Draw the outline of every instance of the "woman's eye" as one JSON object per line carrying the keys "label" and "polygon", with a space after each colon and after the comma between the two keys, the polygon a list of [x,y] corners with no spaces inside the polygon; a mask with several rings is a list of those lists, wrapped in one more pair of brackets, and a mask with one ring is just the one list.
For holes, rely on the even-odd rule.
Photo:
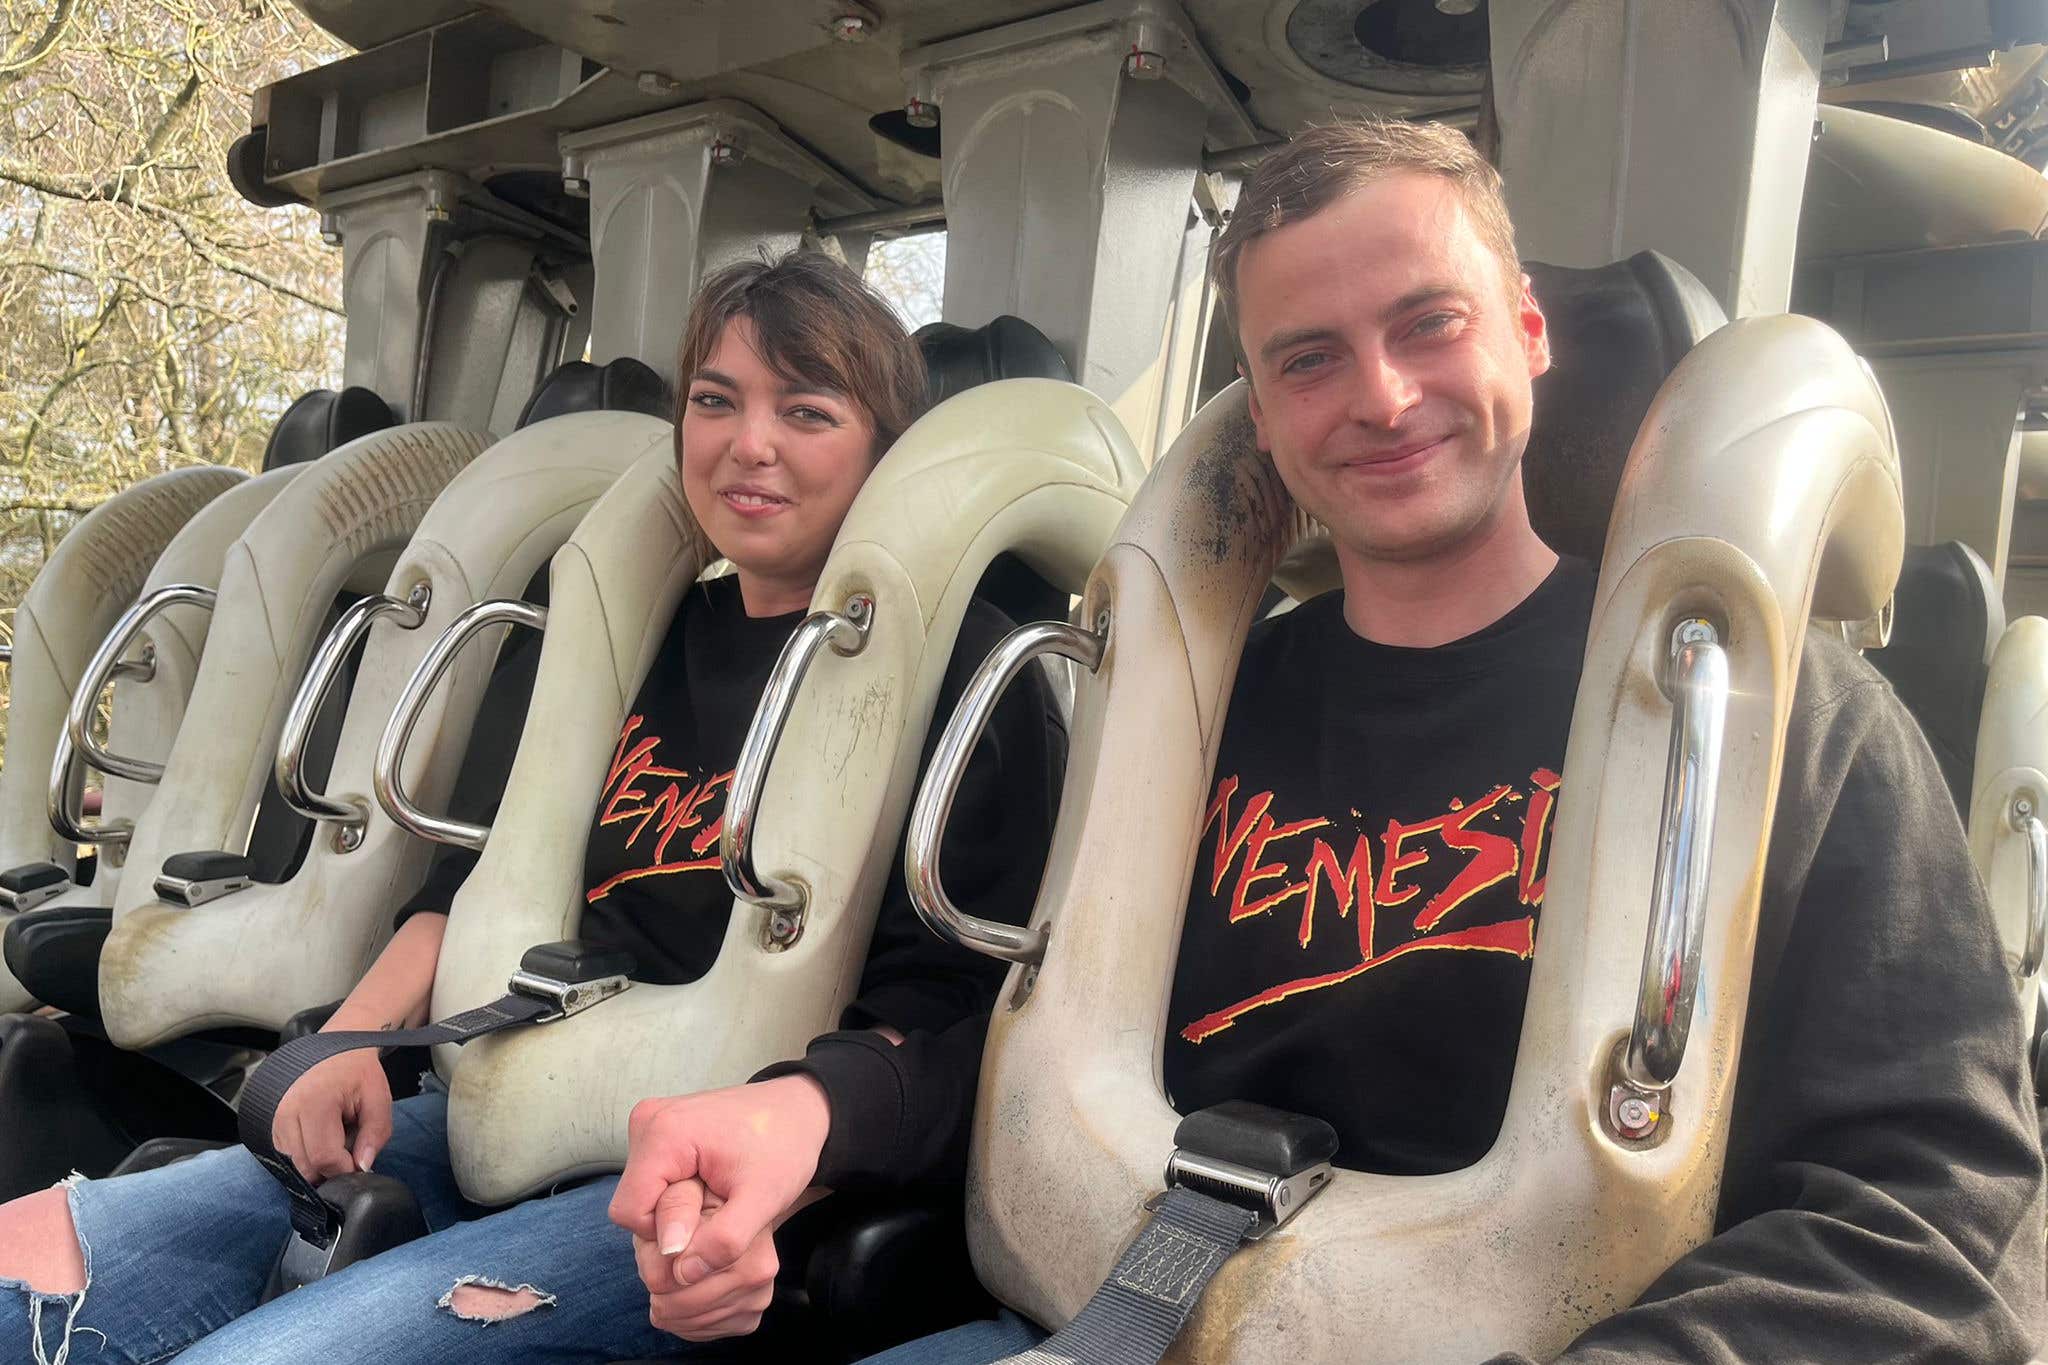
{"label": "woman's eye", "polygon": [[820,409],[809,406],[799,406],[790,410],[789,416],[795,420],[808,424],[837,425],[836,420],[829,414]]}
{"label": "woman's eye", "polygon": [[721,410],[730,408],[728,400],[721,394],[710,391],[700,391],[691,395],[689,401],[693,406],[706,410]]}

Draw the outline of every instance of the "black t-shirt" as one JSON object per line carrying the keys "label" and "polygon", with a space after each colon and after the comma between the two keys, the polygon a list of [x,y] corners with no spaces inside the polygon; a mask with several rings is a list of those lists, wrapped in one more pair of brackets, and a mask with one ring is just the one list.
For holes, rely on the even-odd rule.
{"label": "black t-shirt", "polygon": [[1339,1131],[1341,1164],[1400,1175],[1451,1170],[1480,1158],[1498,1133],[1512,1076],[1544,883],[1543,871],[1596,579],[1584,561],[1564,560],[1524,602],[1488,628],[1432,650],[1381,645],[1356,636],[1344,621],[1342,592],[1329,593],[1255,627],[1244,650],[1206,807],[1168,1019],[1163,1071],[1170,1096],[1183,1114],[1236,1098],[1327,1118]]}
{"label": "black t-shirt", "polygon": [[[746,615],[736,578],[729,576],[694,585],[685,595],[617,737],[586,845],[581,938],[632,952],[636,979],[652,983],[691,982],[710,970],[724,937],[733,899],[720,873],[718,849],[728,788],[741,744],[774,663],[804,613],[755,618]],[[1065,755],[1064,730],[1041,673],[1028,669],[1005,694],[963,778],[940,861],[949,891],[976,914],[1015,923],[1028,914],[1047,846]],[[988,1005],[1003,965],[942,942],[918,921],[901,880],[901,835],[896,864],[880,910],[858,997],[842,1018],[847,1028],[941,1029]],[[1012,626],[1003,614],[977,599],[967,609],[925,746],[926,761],[969,676]],[[452,850],[438,861],[406,913],[445,910],[476,859]],[[494,798],[472,815],[488,819]],[[524,700],[507,695],[498,704],[524,706]]]}

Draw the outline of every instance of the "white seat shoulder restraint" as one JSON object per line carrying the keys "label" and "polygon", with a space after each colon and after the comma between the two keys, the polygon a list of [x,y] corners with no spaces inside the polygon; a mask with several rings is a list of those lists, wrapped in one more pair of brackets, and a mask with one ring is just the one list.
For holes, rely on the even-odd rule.
{"label": "white seat shoulder restraint", "polygon": [[[1666,382],[1634,445],[1610,527],[1574,722],[1516,1073],[1499,1141],[1477,1165],[1449,1174],[1407,1179],[1343,1170],[1300,1215],[1226,1262],[1172,1357],[1207,1362],[1475,1360],[1511,1348],[1546,1359],[1710,1233],[1744,1010],[1761,872],[1793,686],[1809,615],[1862,621],[1886,603],[1901,560],[1902,518],[1890,420],[1870,375],[1836,334],[1808,319],[1775,316],[1733,323],[1702,342]],[[1276,561],[1309,526],[1257,450],[1240,385],[1199,413],[1148,482],[1090,583],[1082,620],[1109,619],[1106,656],[1078,692],[1062,817],[1034,921],[1050,928],[1039,971],[1013,970],[995,1012],[979,1094],[968,1200],[970,1243],[982,1280],[1000,1299],[1046,1324],[1066,1323],[1108,1274],[1158,1189],[1179,1121],[1160,1087],[1161,1042],[1204,798],[1244,636]],[[1701,616],[1715,624],[1727,661],[1725,740],[1712,839],[1690,1044],[1653,1132],[1624,1141],[1609,1118],[1612,1067],[1636,1017],[1674,716],[1659,683],[1678,623]]]}
{"label": "white seat shoulder restraint", "polygon": [[[156,1041],[226,1024],[278,1029],[297,1011],[342,997],[354,986],[390,932],[393,913],[424,875],[432,846],[396,825],[372,797],[371,770],[376,749],[396,700],[440,631],[476,602],[517,596],[625,468],[644,458],[666,458],[671,446],[672,424],[640,413],[608,411],[564,415],[524,428],[495,443],[449,480],[410,538],[381,594],[356,605],[323,645],[319,659],[336,664],[368,630],[323,797],[340,810],[316,816],[323,826],[298,870],[283,884],[255,885],[191,908],[152,900],[131,910],[101,956],[103,975],[143,985],[120,1005],[122,1035]],[[437,804],[453,786],[496,651],[468,650],[425,710],[403,774],[404,789]],[[311,717],[336,670],[304,677],[296,712]]]}
{"label": "white seat shoulder restraint", "polygon": [[[75,864],[74,846],[52,828],[47,805],[51,769],[71,699],[104,635],[133,602],[163,551],[206,505],[248,478],[242,471],[210,466],[173,470],[133,485],[89,512],[59,541],[14,612],[7,718],[6,766],[0,773],[0,871],[37,863],[53,864],[69,872]],[[31,1003],[0,965],[0,1009],[16,1010]]]}
{"label": "white seat shoulder restraint", "polygon": [[[471,1199],[506,1202],[571,1174],[623,1165],[629,1112],[637,1100],[738,1082],[832,1028],[856,986],[928,725],[966,606],[989,561],[1011,551],[1057,587],[1077,589],[1135,490],[1143,467],[1109,407],[1082,389],[1051,380],[1014,380],[979,386],[938,406],[906,432],[876,468],[845,520],[813,600],[815,611],[843,611],[856,595],[872,602],[860,651],[819,657],[797,695],[758,806],[753,860],[778,884],[801,886],[805,902],[792,921],[737,904],[714,967],[690,985],[640,985],[562,1022],[485,1037],[436,1062],[451,1079],[451,1143],[457,1177]],[[432,1002],[437,1019],[500,996],[526,948],[576,935],[586,837],[618,731],[683,592],[715,553],[688,513],[671,460],[648,458],[601,501],[553,563],[550,619],[529,716],[495,828],[451,915]]]}
{"label": "white seat shoulder restraint", "polygon": [[[191,850],[242,851],[271,766],[284,713],[336,595],[346,587],[374,591],[442,488],[489,443],[489,436],[440,423],[418,423],[378,431],[348,443],[305,468],[258,514],[228,552],[200,671],[155,797],[138,821],[129,846],[128,867],[114,901],[114,926],[100,964],[100,997],[109,1036],[123,1047],[146,1047],[161,1040],[149,1001],[157,992],[181,990],[179,982],[135,976],[128,966],[138,940],[160,933],[161,917],[145,917],[130,928],[125,922],[156,900],[154,882],[166,857]],[[232,960],[187,956],[181,969],[199,976],[234,970]]]}
{"label": "white seat shoulder restraint", "polygon": [[[160,766],[173,744],[199,670],[213,614],[205,603],[167,599],[159,594],[181,587],[217,591],[228,550],[254,519],[307,465],[280,467],[238,482],[194,514],[153,565],[132,610],[138,613],[159,602],[119,657],[123,663],[148,658],[149,676],[118,681],[112,693],[107,749],[117,755]],[[127,838],[154,794],[156,784],[103,772],[103,802],[99,821],[90,829],[100,853],[99,867],[90,886],[72,889],[49,903],[53,906],[111,908],[126,865]],[[77,826],[78,793],[65,790],[67,820]],[[57,801],[55,771],[46,774],[46,794]],[[72,778],[89,761],[74,751]]]}
{"label": "white seat shoulder restraint", "polygon": [[2032,1035],[2048,934],[2048,772],[2048,619],[2024,616],[2008,625],[1992,656],[1979,725],[1968,827],[1973,858],[1985,883]]}

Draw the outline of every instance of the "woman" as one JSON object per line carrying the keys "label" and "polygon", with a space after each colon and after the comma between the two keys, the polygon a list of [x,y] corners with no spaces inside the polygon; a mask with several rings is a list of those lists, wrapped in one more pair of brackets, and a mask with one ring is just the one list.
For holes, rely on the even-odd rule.
{"label": "woman", "polygon": [[[450,1172],[445,1093],[437,1083],[395,1105],[374,1051],[332,1057],[302,1078],[280,1105],[272,1138],[310,1180],[365,1168],[401,1179],[417,1197],[431,1234],[259,1307],[258,1298],[289,1227],[284,1192],[241,1147],[119,1179],[68,1182],[0,1209],[0,1358],[57,1361],[205,1361],[615,1359],[675,1352],[679,1340],[652,1326],[630,1236],[605,1218],[616,1178],[595,1179],[497,1212],[465,1201]],[[715,959],[731,906],[714,851],[727,781],[770,668],[807,606],[839,526],[875,462],[919,411],[925,376],[915,344],[850,270],[818,254],[795,253],[776,262],[739,263],[710,278],[695,304],[680,351],[677,457],[684,494],[700,526],[736,572],[688,591],[626,721],[586,846],[583,938],[632,951],[640,980],[674,982],[699,978]],[[1028,909],[1051,823],[1057,766],[1046,694],[1013,690],[969,772],[958,837],[945,848],[947,879],[965,882],[979,912],[1020,920]],[[842,1025],[889,1040],[944,1029],[988,1006],[998,971],[923,932],[899,883],[884,900],[859,994]],[[326,1026],[330,1030],[407,1028],[425,1021],[446,914],[431,895],[406,915],[392,941]],[[702,1292],[697,1311],[667,1324],[699,1340],[746,1333],[759,1323],[773,1284],[727,1277]],[[1000,614],[978,603],[967,615],[938,714],[947,714],[966,677],[1009,626]],[[748,1090],[822,1095],[814,1080],[793,1073]]]}

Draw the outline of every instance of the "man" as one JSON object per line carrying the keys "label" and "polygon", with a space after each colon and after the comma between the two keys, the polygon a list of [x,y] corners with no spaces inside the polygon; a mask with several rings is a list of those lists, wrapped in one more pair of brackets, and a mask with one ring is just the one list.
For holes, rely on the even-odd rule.
{"label": "man", "polygon": [[[1340,1164],[1397,1174],[1455,1169],[1481,1157],[1499,1133],[1540,921],[1543,859],[1594,594],[1590,567],[1557,557],[1532,531],[1519,477],[1537,378],[1550,364],[1544,319],[1518,263],[1498,177],[1455,132],[1416,125],[1343,124],[1304,132],[1254,173],[1216,250],[1217,281],[1234,321],[1259,441],[1297,502],[1331,531],[1344,588],[1256,629],[1244,652],[1218,757],[1171,1001],[1163,1075],[1183,1113],[1234,1097],[1324,1117],[1338,1127]],[[1716,1236],[1567,1351],[1565,1360],[2028,1360],[2040,1336],[2044,1279],[2042,1169],[2018,1012],[1991,917],[1933,758],[1893,695],[1854,653],[1816,631],[1805,650],[1763,896],[1759,949]],[[832,1062],[810,1068],[837,1155],[817,1172],[815,1132],[736,1091],[678,1101],[640,1126],[613,1214],[641,1235],[686,1248],[679,1277],[707,1283],[813,1181],[827,1186],[856,1150],[870,1175],[908,1179],[958,1157],[977,1033],[966,1028],[864,1058],[890,1098],[886,1123],[852,1106],[876,1081]],[[1347,856],[1358,839],[1378,859],[1341,934],[1256,871]],[[1010,1315],[888,1353],[888,1362],[987,1361],[1026,1347],[1043,1333]],[[1480,885],[1428,850],[1454,829],[1467,849],[1489,838],[1510,870]],[[922,1166],[871,1155],[903,1143],[896,1115],[922,1108]],[[658,1322],[670,1287],[658,1262],[649,1280]],[[692,1215],[706,1194],[732,1202],[700,1226]]]}

